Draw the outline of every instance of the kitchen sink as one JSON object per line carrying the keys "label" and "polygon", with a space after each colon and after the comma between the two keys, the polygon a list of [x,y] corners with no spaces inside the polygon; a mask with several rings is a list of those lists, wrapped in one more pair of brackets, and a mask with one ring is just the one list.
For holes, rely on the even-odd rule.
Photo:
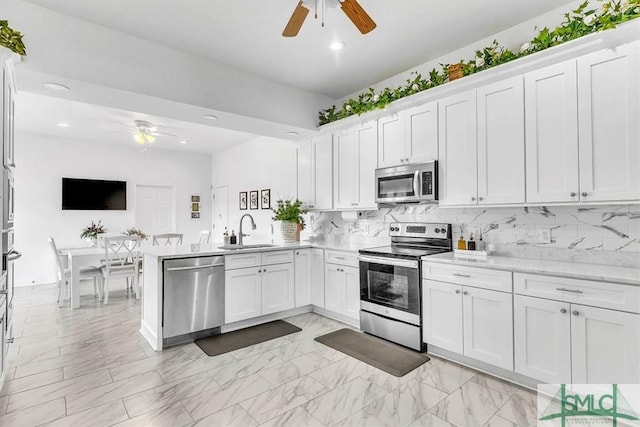
{"label": "kitchen sink", "polygon": [[221,249],[230,250],[249,249],[262,248],[273,247],[276,245],[270,244],[241,244],[243,245],[237,244],[227,244],[229,245],[224,245],[217,248]]}

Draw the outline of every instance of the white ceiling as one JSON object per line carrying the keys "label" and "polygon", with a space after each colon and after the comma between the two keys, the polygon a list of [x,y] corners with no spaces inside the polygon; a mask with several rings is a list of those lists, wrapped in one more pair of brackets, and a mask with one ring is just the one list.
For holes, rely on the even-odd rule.
{"label": "white ceiling", "polygon": [[[296,5],[298,0],[26,0],[33,4],[117,31],[206,58],[281,83],[336,99],[341,98],[448,53],[576,0],[357,0],[377,24],[377,28],[367,35],[361,35],[340,10],[326,10],[324,29],[310,12],[297,38],[283,38],[281,33]],[[214,152],[257,136],[237,130],[260,133],[256,128],[235,127],[217,128],[215,123],[195,123],[186,118],[187,105],[181,106],[184,111],[125,107],[139,112],[119,110],[112,104],[106,107],[74,101],[42,90],[40,85],[39,94],[22,92],[17,101],[16,130],[20,131],[99,142],[134,144],[128,128],[135,119],[144,119],[162,126],[164,130],[189,141],[182,146],[173,137],[159,137],[153,145],[159,148],[206,152]],[[328,47],[333,40],[342,40],[346,45],[342,52],[331,51]],[[68,129],[55,126],[60,121],[69,122]],[[71,98],[82,99],[75,86]],[[99,104],[109,97],[96,97],[94,104]],[[278,129],[283,138],[296,139],[284,136],[287,129]],[[299,132],[300,137],[305,136],[305,130],[291,129]]]}
{"label": "white ceiling", "polygon": [[[323,29],[310,13],[296,38],[283,38],[281,34],[298,0],[114,0],[108,1],[30,0],[34,4],[151,41],[199,55],[288,84],[338,99],[435,58],[566,4],[571,0],[358,0],[377,24],[377,28],[366,35],[361,35],[340,9],[327,10]],[[330,42],[337,39],[346,43],[345,49],[337,53],[328,49]]]}
{"label": "white ceiling", "polygon": [[[256,135],[172,119],[127,111],[26,92],[20,92],[16,99],[15,127],[17,134],[26,133],[50,136],[63,139],[70,139],[92,143],[122,144],[142,147],[133,140],[134,120],[145,120],[158,125],[158,132],[178,135],[176,137],[159,135],[153,143],[147,147],[151,149],[165,149],[211,153],[256,138]],[[60,123],[67,123],[68,127],[57,126]],[[178,142],[182,140],[187,140],[186,145]]]}

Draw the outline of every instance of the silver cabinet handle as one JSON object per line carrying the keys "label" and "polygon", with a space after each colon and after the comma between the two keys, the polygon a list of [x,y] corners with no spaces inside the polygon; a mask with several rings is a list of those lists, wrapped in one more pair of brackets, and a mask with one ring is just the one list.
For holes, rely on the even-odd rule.
{"label": "silver cabinet handle", "polygon": [[467,291],[463,291],[463,295],[468,295],[468,292]]}
{"label": "silver cabinet handle", "polygon": [[316,206],[313,205],[309,205],[309,208],[313,208]]}
{"label": "silver cabinet handle", "polygon": [[14,343],[14,337],[10,337],[12,338],[7,338],[6,340],[6,344],[7,343],[11,344]]}
{"label": "silver cabinet handle", "polygon": [[470,275],[455,273],[453,273],[453,276],[466,278],[470,278],[471,277]]}
{"label": "silver cabinet handle", "polygon": [[564,308],[563,308],[559,311],[563,314],[566,314],[567,312],[568,311]]}
{"label": "silver cabinet handle", "polygon": [[297,254],[296,255],[300,256],[298,255],[300,255],[299,251],[295,253]]}
{"label": "silver cabinet handle", "polygon": [[587,192],[583,192],[582,191],[581,196],[584,197],[588,196],[588,193]]}
{"label": "silver cabinet handle", "polygon": [[461,291],[459,290],[455,290],[456,295],[457,294],[460,294]]}
{"label": "silver cabinet handle", "polygon": [[576,196],[576,192],[571,192],[570,195],[571,197],[575,197]]}
{"label": "silver cabinet handle", "polygon": [[336,257],[338,256],[334,257],[339,260],[345,260],[345,258],[343,257]]}
{"label": "silver cabinet handle", "polygon": [[206,264],[208,265],[193,266],[179,267],[175,267],[167,268],[167,271],[179,271],[194,270],[210,268],[217,267],[224,267],[224,264]]}
{"label": "silver cabinet handle", "polygon": [[580,314],[579,311],[575,310],[577,311],[573,311],[572,313],[574,316],[578,316]]}
{"label": "silver cabinet handle", "polygon": [[263,272],[267,272],[267,271],[266,267],[264,270],[263,268]]}
{"label": "silver cabinet handle", "polygon": [[478,199],[479,201],[483,201],[485,199],[483,197],[479,197]]}
{"label": "silver cabinet handle", "polygon": [[358,206],[358,203],[351,203],[351,206]]}
{"label": "silver cabinet handle", "polygon": [[263,270],[258,270],[258,273],[261,273],[262,271]]}
{"label": "silver cabinet handle", "polygon": [[474,201],[477,199],[475,197],[471,197],[471,200]]}
{"label": "silver cabinet handle", "polygon": [[0,290],[0,295],[6,295],[8,294],[8,290],[4,289],[5,290]]}
{"label": "silver cabinet handle", "polygon": [[556,288],[557,291],[571,292],[574,293],[581,294],[584,292],[580,290],[575,290],[563,288]]}

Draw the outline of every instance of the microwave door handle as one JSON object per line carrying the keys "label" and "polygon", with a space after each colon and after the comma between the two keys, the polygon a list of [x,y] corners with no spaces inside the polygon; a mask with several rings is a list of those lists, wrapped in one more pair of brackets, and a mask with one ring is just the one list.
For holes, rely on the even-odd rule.
{"label": "microwave door handle", "polygon": [[415,197],[420,197],[420,178],[419,180],[420,175],[420,171],[415,171],[414,176],[413,185],[414,193]]}

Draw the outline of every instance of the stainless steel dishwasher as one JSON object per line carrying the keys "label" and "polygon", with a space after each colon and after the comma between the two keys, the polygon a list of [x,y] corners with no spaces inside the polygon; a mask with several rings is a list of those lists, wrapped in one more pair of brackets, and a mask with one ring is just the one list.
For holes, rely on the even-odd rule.
{"label": "stainless steel dishwasher", "polygon": [[207,336],[219,334],[224,321],[225,277],[224,256],[210,256],[165,260],[163,267],[164,278],[163,309],[163,345],[167,346],[190,341]]}

